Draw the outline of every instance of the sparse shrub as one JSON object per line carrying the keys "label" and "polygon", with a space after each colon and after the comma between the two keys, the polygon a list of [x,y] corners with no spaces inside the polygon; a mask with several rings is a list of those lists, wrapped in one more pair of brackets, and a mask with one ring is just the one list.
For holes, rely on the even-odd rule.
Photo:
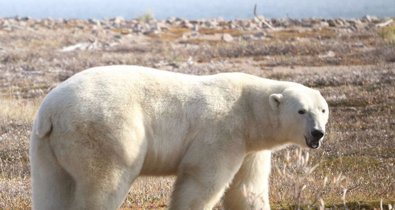
{"label": "sparse shrub", "polygon": [[325,206],[325,196],[335,193],[343,192],[343,196],[342,200],[346,203],[345,197],[347,190],[344,182],[345,178],[340,171],[335,175],[329,175],[317,178],[315,171],[319,165],[319,163],[314,163],[310,159],[310,153],[298,148],[297,149],[287,150],[282,158],[276,160],[273,165],[274,169],[273,173],[277,180],[272,188],[276,189],[272,196],[277,200],[279,205],[287,209],[315,208],[323,209]]}
{"label": "sparse shrub", "polygon": [[136,18],[138,21],[146,23],[152,21],[150,20],[154,20],[155,18],[152,12],[150,11],[147,12],[141,16]]}
{"label": "sparse shrub", "polygon": [[379,30],[379,35],[387,42],[391,44],[395,44],[395,24],[394,24],[387,26]]}

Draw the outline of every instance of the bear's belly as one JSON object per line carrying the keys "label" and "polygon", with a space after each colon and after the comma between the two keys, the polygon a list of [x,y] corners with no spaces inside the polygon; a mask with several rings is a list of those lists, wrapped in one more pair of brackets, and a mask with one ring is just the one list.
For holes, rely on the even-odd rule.
{"label": "bear's belly", "polygon": [[185,117],[188,114],[184,114],[182,109],[174,109],[174,113],[168,112],[166,115],[162,114],[156,119],[151,121],[151,123],[145,125],[145,132],[146,150],[143,166],[140,174],[145,175],[172,175],[177,173],[177,170],[189,146],[194,140],[201,129],[196,126],[200,123],[196,120],[191,120],[191,118]]}
{"label": "bear's belly", "polygon": [[144,163],[142,169],[140,173],[142,175],[172,175],[176,174],[179,164],[181,161],[184,153],[184,149],[179,145],[170,145],[165,143],[163,144],[158,144],[154,146],[149,146],[147,150],[147,154],[146,154]]}

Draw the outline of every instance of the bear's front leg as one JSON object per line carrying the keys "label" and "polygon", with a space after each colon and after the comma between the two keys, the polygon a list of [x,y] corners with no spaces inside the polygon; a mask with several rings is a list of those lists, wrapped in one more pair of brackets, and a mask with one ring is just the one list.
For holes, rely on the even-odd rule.
{"label": "bear's front leg", "polygon": [[212,209],[222,196],[225,190],[229,185],[242,163],[245,155],[241,147],[228,145],[212,145],[208,146],[192,145],[180,165],[170,206],[170,210],[208,210]]}
{"label": "bear's front leg", "polygon": [[263,151],[252,154],[246,156],[240,169],[235,176],[234,180],[229,188],[225,193],[224,202],[225,209],[230,210],[270,210],[269,195],[269,179],[271,167],[271,152],[267,150]]}

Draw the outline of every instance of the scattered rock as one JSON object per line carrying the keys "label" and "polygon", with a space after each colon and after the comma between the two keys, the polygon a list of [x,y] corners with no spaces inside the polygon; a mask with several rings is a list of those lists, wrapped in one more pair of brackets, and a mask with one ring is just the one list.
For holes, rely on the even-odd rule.
{"label": "scattered rock", "polygon": [[358,42],[353,44],[352,43],[352,47],[360,48],[364,48],[365,46],[362,42]]}
{"label": "scattered rock", "polygon": [[64,52],[69,52],[77,50],[93,50],[98,48],[99,43],[95,40],[94,42],[88,42],[80,43],[73,45],[64,47],[59,51]]}
{"label": "scattered rock", "polygon": [[385,27],[393,22],[393,19],[389,19],[385,21],[377,24],[376,23],[376,27],[380,28]]}
{"label": "scattered rock", "polygon": [[145,33],[152,34],[157,34],[161,32],[162,30],[161,26],[157,23],[152,23],[154,24],[148,25],[149,28],[147,32]]}
{"label": "scattered rock", "polygon": [[190,24],[190,21],[186,20],[182,20],[184,21],[181,21],[180,26],[186,28],[192,29],[194,26],[191,22]]}
{"label": "scattered rock", "polygon": [[378,17],[374,16],[367,15],[362,18],[363,21],[376,23],[380,22],[380,19]]}
{"label": "scattered rock", "polygon": [[331,27],[336,27],[337,25],[335,21],[336,20],[330,19],[328,20],[327,21],[328,25]]}
{"label": "scattered rock", "polygon": [[125,20],[123,17],[116,17],[109,20],[113,23],[113,25],[116,27],[120,27],[121,25]]}
{"label": "scattered rock", "polygon": [[245,34],[247,35],[242,35],[241,37],[242,39],[247,41],[250,40],[254,40],[254,36],[249,34]]}
{"label": "scattered rock", "polygon": [[222,40],[226,42],[230,42],[234,41],[234,40],[233,36],[227,33],[226,33],[222,35]]}
{"label": "scattered rock", "polygon": [[[172,17],[165,20],[160,20],[152,19],[145,21],[141,21],[140,19],[126,20],[122,17],[118,17],[100,20],[96,19],[81,20],[77,19],[63,19],[59,20],[48,18],[39,20],[35,20],[29,17],[16,17],[14,18],[0,18],[0,30],[11,31],[27,28],[34,30],[43,26],[51,30],[64,28],[65,26],[90,31],[97,35],[102,30],[106,30],[115,32],[117,36],[134,35],[148,35],[164,33],[174,28],[185,28],[192,32],[198,32],[202,29],[211,29],[217,36],[213,35],[210,39],[221,40],[227,42],[231,42],[235,39],[250,40],[259,40],[269,36],[261,30],[268,28],[261,20],[264,17],[239,20],[225,20],[220,18],[214,19],[190,20],[180,18]],[[316,18],[298,19],[285,18],[273,19],[264,19],[268,24],[280,30],[284,28],[295,27],[303,30],[318,29],[330,27],[335,28],[336,31],[340,31],[346,33],[362,30],[367,30],[372,27],[384,27],[393,23],[393,19],[383,19],[373,16],[366,16],[360,19],[344,19],[340,18],[332,19],[320,19]],[[247,35],[237,36],[234,37],[230,34],[222,34],[221,31],[226,29],[248,32]],[[88,48],[83,44],[74,48],[76,49],[83,49]]]}
{"label": "scattered rock", "polygon": [[330,26],[328,22],[326,21],[320,21],[318,25],[318,28],[326,28]]}
{"label": "scattered rock", "polygon": [[207,20],[204,22],[204,26],[208,28],[214,28],[219,25],[218,24],[217,20]]}
{"label": "scattered rock", "polygon": [[96,19],[88,19],[88,22],[93,25],[99,27],[101,26],[101,21]]}
{"label": "scattered rock", "polygon": [[333,95],[327,96],[327,101],[330,103],[339,103],[343,101],[347,100],[347,96],[343,93],[344,94],[337,95]]}
{"label": "scattered rock", "polygon": [[267,33],[265,33],[261,31],[261,32],[254,33],[254,35],[253,36],[257,39],[261,39],[265,38],[266,34]]}
{"label": "scattered rock", "polygon": [[180,24],[178,23],[183,22],[183,19],[176,17],[171,17],[167,19],[166,22],[166,23],[171,25]]}
{"label": "scattered rock", "polygon": [[332,58],[336,56],[336,53],[332,51],[328,51],[327,53],[323,55],[319,55],[320,58]]}

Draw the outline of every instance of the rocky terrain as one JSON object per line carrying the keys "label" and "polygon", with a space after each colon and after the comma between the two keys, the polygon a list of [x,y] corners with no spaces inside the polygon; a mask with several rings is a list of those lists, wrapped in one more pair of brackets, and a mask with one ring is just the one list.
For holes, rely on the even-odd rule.
{"label": "rocky terrain", "polygon": [[[157,20],[148,15],[129,21],[119,17],[105,20],[55,19],[38,20],[26,17],[0,18],[0,209],[30,209],[30,177],[28,155],[28,140],[33,116],[41,100],[49,90],[75,73],[92,66],[124,64],[149,66],[166,70],[194,74],[211,74],[222,72],[239,71],[270,78],[295,81],[321,90],[331,106],[331,119],[329,125],[329,133],[322,149],[313,151],[300,151],[293,147],[275,154],[273,160],[273,174],[271,178],[271,202],[275,209],[288,209],[302,206],[316,208],[324,206],[355,209],[392,208],[395,203],[395,183],[393,176],[395,169],[395,25],[393,19],[368,16],[358,19],[265,19],[261,17],[245,20],[225,20],[221,19],[199,20],[188,20],[176,18]],[[122,207],[134,209],[155,209],[167,207],[173,178],[139,178]]]}
{"label": "rocky terrain", "polygon": [[[10,18],[0,19],[0,53],[1,59],[0,68],[4,73],[0,76],[1,88],[7,88],[22,81],[18,77],[36,77],[33,87],[41,83],[41,73],[51,74],[61,80],[82,69],[90,66],[116,64],[137,64],[178,71],[188,68],[191,73],[201,74],[222,71],[223,65],[229,71],[253,69],[270,69],[276,66],[290,66],[361,65],[374,65],[378,63],[390,63],[395,60],[394,49],[388,42],[395,42],[390,34],[387,42],[384,28],[393,26],[393,20],[389,18],[381,18],[367,16],[361,19],[350,20],[342,19],[308,19],[304,20],[282,19],[267,20],[274,28],[270,29],[261,21],[262,17],[249,20],[186,20],[178,18],[172,18],[165,20],[156,20],[149,16],[144,16],[138,19],[126,20],[119,17],[106,20],[80,20],[76,19],[64,20],[54,20],[50,19],[36,20],[29,18]],[[88,56],[94,57],[99,54],[101,59],[94,59],[94,63],[88,63]],[[231,68],[242,64],[247,65],[241,69]],[[34,92],[38,88],[34,88],[26,92]],[[87,59],[76,59],[81,55]],[[12,82],[13,76],[18,81]]]}

